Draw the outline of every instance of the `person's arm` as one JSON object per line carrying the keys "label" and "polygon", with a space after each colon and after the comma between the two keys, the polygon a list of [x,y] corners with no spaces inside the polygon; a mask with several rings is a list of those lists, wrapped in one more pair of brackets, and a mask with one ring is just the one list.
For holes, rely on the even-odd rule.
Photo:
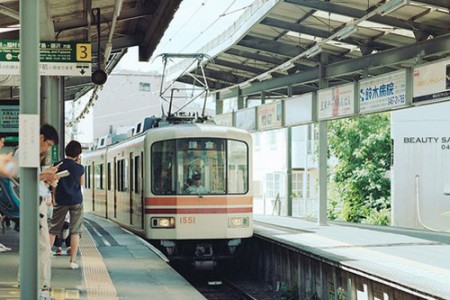
{"label": "person's arm", "polygon": [[84,186],[85,182],[85,175],[83,174],[80,178],[80,185],[83,186]]}

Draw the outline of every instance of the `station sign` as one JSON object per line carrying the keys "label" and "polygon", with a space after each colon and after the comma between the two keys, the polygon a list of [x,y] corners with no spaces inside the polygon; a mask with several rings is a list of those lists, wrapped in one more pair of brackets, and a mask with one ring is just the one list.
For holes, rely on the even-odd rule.
{"label": "station sign", "polygon": [[[47,76],[91,76],[91,61],[92,57],[91,52],[91,44],[87,42],[65,42],[43,41],[39,43],[40,51],[40,62],[39,67],[40,75]],[[0,40],[0,75],[20,75],[20,42],[15,40]]]}
{"label": "station sign", "polygon": [[14,99],[0,99],[0,132],[7,135],[17,135],[19,130],[19,100]]}

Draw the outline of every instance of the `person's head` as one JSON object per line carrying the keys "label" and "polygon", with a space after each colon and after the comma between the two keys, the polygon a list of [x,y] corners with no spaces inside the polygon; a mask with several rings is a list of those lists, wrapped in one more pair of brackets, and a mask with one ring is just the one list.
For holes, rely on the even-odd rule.
{"label": "person's head", "polygon": [[199,173],[194,173],[192,176],[192,180],[193,184],[197,185],[198,186],[200,185],[201,179],[201,174]]}
{"label": "person's head", "polygon": [[77,141],[71,140],[67,145],[65,149],[65,153],[67,157],[77,158],[82,152],[82,148],[81,144]]}
{"label": "person's head", "polygon": [[59,141],[59,137],[57,132],[55,128],[49,124],[45,124],[41,126],[40,131],[40,153],[46,153],[50,150],[53,145],[57,145]]}
{"label": "person's head", "polygon": [[5,139],[5,135],[1,134],[0,135],[0,150],[4,147]]}

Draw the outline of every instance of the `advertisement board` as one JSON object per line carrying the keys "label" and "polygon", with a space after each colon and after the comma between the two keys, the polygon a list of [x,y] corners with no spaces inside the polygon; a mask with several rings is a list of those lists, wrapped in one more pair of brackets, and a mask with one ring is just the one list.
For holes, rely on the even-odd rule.
{"label": "advertisement board", "polygon": [[359,98],[360,112],[365,113],[379,111],[401,107],[406,105],[406,75],[407,69],[390,73],[385,75],[373,77],[368,79],[361,80],[359,88]]}
{"label": "advertisement board", "polygon": [[261,130],[279,128],[282,126],[282,104],[281,100],[276,102],[269,103],[257,107],[258,129]]}
{"label": "advertisement board", "polygon": [[441,101],[450,98],[450,59],[448,59],[420,66],[414,68],[413,75],[413,103],[419,103],[427,101]]}
{"label": "advertisement board", "polygon": [[237,111],[236,114],[236,127],[249,131],[255,131],[256,129],[256,112],[255,107],[251,107],[253,108],[242,109]]}
{"label": "advertisement board", "polygon": [[321,120],[331,119],[340,117],[349,116],[354,114],[354,104],[355,94],[354,96],[355,83],[346,84],[338,86],[317,91],[318,111],[318,119]]}
{"label": "advertisement board", "polygon": [[288,126],[309,123],[313,121],[312,108],[312,102],[313,98],[312,93],[306,94],[290,98],[284,101],[285,111],[285,125]]}
{"label": "advertisement board", "polygon": [[229,113],[222,114],[214,116],[213,119],[216,124],[219,125],[232,127],[233,125],[233,112],[229,112]]}

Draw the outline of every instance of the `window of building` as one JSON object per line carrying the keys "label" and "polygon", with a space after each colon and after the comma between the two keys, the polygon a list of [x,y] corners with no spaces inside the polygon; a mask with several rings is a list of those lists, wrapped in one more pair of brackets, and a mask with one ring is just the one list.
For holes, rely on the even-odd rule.
{"label": "window of building", "polygon": [[146,92],[150,92],[150,83],[146,82],[140,82],[139,85],[139,90],[142,91]]}
{"label": "window of building", "polygon": [[274,198],[276,197],[278,193],[280,193],[281,174],[279,173],[270,173],[266,174],[266,193],[267,197]]}

